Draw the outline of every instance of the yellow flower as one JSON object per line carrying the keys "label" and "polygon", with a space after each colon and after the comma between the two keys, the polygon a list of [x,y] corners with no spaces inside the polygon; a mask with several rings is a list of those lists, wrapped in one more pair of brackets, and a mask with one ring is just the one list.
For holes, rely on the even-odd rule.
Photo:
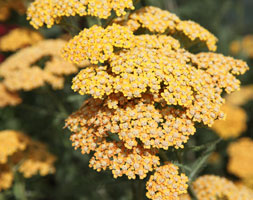
{"label": "yellow flower", "polygon": [[200,177],[195,181],[193,183],[193,188],[199,200],[200,199],[204,199],[213,200],[220,199],[233,200],[237,199],[246,200],[251,200],[253,196],[251,195],[253,194],[251,190],[244,187],[238,186],[236,186],[233,182],[228,180],[225,178],[217,176],[211,175],[205,175]]}
{"label": "yellow flower", "polygon": [[245,111],[241,108],[227,103],[228,104],[223,105],[221,109],[225,114],[226,112],[226,116],[225,120],[216,120],[212,127],[213,130],[221,137],[225,139],[237,137],[239,136],[246,130],[247,126],[247,115]]}
{"label": "yellow flower", "polygon": [[[211,126],[215,120],[224,118],[224,114],[219,108],[224,104],[223,91],[231,92],[239,89],[240,83],[236,76],[244,73],[249,68],[245,62],[213,53],[200,53],[196,55],[191,53],[184,48],[186,46],[184,42],[180,43],[176,38],[186,37],[191,44],[203,43],[211,50],[215,50],[217,38],[199,25],[190,21],[182,21],[174,14],[152,7],[146,7],[129,15],[129,20],[121,18],[115,19],[109,27],[103,28],[96,25],[84,30],[67,43],[62,53],[66,60],[78,64],[88,59],[92,64],[81,71],[73,80],[72,89],[82,95],[91,95],[90,99],[84,102],[83,106],[66,120],[66,125],[72,133],[70,138],[75,149],[81,149],[82,154],[94,153],[89,166],[99,171],[109,168],[113,173],[115,178],[126,174],[130,180],[138,176],[143,179],[148,172],[158,167],[159,157],[156,153],[161,149],[168,150],[168,147],[183,148],[189,137],[195,133],[195,126],[196,122]],[[148,165],[146,171],[143,168],[143,159],[148,161],[151,157],[155,158],[155,162]],[[138,28],[143,28],[155,34],[150,35],[137,32]],[[133,160],[137,160],[135,166],[128,166]],[[158,192],[157,200],[164,194]]]}
{"label": "yellow flower", "polygon": [[105,140],[97,147],[93,156],[90,160],[89,166],[94,169],[98,171],[105,170],[108,168],[112,171],[114,178],[120,177],[125,174],[129,179],[135,179],[138,174],[140,179],[144,179],[146,177],[148,172],[152,171],[160,164],[159,157],[155,155],[156,151],[152,150],[148,150],[144,149],[140,146],[135,147],[131,150],[125,148],[123,142],[106,142]]}
{"label": "yellow flower", "polygon": [[0,148],[0,164],[3,164],[7,162],[8,160],[8,156],[10,156],[14,154],[14,153],[18,151],[22,151],[26,148],[29,141],[29,140],[23,133],[15,131],[10,130],[6,130],[4,131],[0,131],[0,139],[1,143]]}
{"label": "yellow flower", "polygon": [[11,105],[9,106],[14,106],[20,104],[22,101],[18,94],[19,93],[9,91],[4,84],[0,82],[0,108],[5,107]]}
{"label": "yellow flower", "polygon": [[253,169],[252,171],[253,157],[252,153],[253,149],[253,140],[249,138],[242,138],[237,141],[231,144],[228,148],[229,161],[227,167],[229,172],[243,179],[248,179],[253,178]]}
{"label": "yellow flower", "polygon": [[173,35],[182,39],[186,38],[190,40],[190,44],[195,43],[201,43],[206,45],[210,51],[216,51],[216,45],[217,41],[218,41],[216,37],[204,28],[198,24],[192,21],[183,21],[179,19],[176,15],[167,11],[151,6],[147,6],[129,15],[128,21],[122,18],[115,19],[114,22],[126,27],[127,27],[134,32],[141,28],[149,29],[148,30],[153,33],[164,33]]}
{"label": "yellow flower", "polygon": [[[78,67],[81,67],[81,63],[79,66],[74,65],[63,60],[60,55],[60,51],[66,43],[64,40],[59,39],[57,40],[44,40],[30,47],[27,47],[19,51],[5,60],[0,66],[0,76],[4,77],[3,83],[10,91],[23,90],[28,91],[42,86],[48,83],[53,86],[54,89],[61,89],[64,84],[64,75],[68,75],[74,73],[78,71]],[[49,58],[49,61],[46,62],[44,69],[43,69],[33,64],[44,58]],[[83,61],[82,66],[84,66],[87,64]]]}
{"label": "yellow flower", "polygon": [[6,130],[4,131],[0,131],[0,139],[1,143],[0,148],[0,191],[11,187],[13,181],[14,171],[13,167],[18,171],[23,174],[24,178],[29,178],[34,175],[39,173],[42,176],[44,176],[55,172],[54,164],[56,157],[47,151],[47,147],[43,144],[39,142],[34,141],[23,133],[11,130]]}
{"label": "yellow flower", "polygon": [[240,89],[240,90],[228,95],[226,95],[225,99],[227,100],[225,101],[231,104],[236,106],[240,106],[246,104],[248,101],[253,100],[253,85],[248,85],[246,86],[242,86]]}
{"label": "yellow flower", "polygon": [[28,146],[26,150],[27,151],[22,154],[24,154],[22,160],[20,161],[21,163],[18,169],[19,172],[23,174],[25,178],[29,178],[34,175],[38,173],[42,176],[44,176],[55,172],[54,161],[55,163],[56,157],[49,153],[45,145],[41,143],[33,141],[31,141]]}
{"label": "yellow flower", "polygon": [[184,175],[186,174],[179,174],[178,169],[178,167],[170,163],[168,163],[163,166],[156,169],[155,173],[151,176],[146,185],[147,192],[146,196],[150,199],[155,200],[179,200],[179,196],[183,194],[187,193],[188,184],[187,186],[188,178]]}
{"label": "yellow flower", "polygon": [[[251,200],[253,197],[253,190],[250,189],[245,186],[246,185],[234,183],[224,178],[218,176],[210,175],[205,175],[200,177],[197,180],[193,182],[193,188],[195,193],[200,200],[204,199],[213,200],[221,199],[232,200],[238,200],[236,199],[245,200]],[[189,194],[182,194],[179,199],[182,200],[191,200],[191,198]]]}
{"label": "yellow flower", "polygon": [[14,176],[9,166],[5,164],[0,164],[0,193],[3,190],[9,189],[11,187],[14,177]]}
{"label": "yellow flower", "polygon": [[230,57],[223,56],[222,54],[213,53],[207,52],[209,53],[200,53],[195,56],[197,57],[192,57],[192,61],[196,64],[198,68],[202,69],[206,69],[206,72],[212,76],[214,81],[216,82],[217,87],[222,88],[224,88],[227,93],[230,93],[234,91],[239,90],[240,86],[240,81],[234,76],[237,75],[244,74],[249,68],[246,62]]}
{"label": "yellow flower", "polygon": [[27,13],[27,18],[34,27],[34,28],[38,28],[46,24],[48,28],[49,28],[56,23],[59,23],[62,17],[67,16],[67,17],[76,15],[85,16],[89,15],[101,18],[106,19],[110,16],[112,11],[115,11],[117,16],[126,15],[126,9],[134,9],[133,2],[132,0],[67,0],[69,1],[63,0],[35,0],[29,7]]}
{"label": "yellow flower", "polygon": [[15,51],[21,48],[32,45],[42,40],[43,39],[42,35],[37,32],[27,29],[22,28],[18,28],[11,31],[11,32],[4,36],[0,38],[0,50],[3,51]]}
{"label": "yellow flower", "polygon": [[242,40],[235,40],[231,42],[230,46],[230,50],[232,54],[237,55],[241,52],[245,55],[249,57],[249,58],[253,58],[253,47],[252,49],[253,43],[253,35],[247,35],[243,37]]}
{"label": "yellow flower", "polygon": [[88,29],[85,29],[79,33],[80,34],[76,36],[71,40],[70,40],[63,50],[63,56],[71,62],[78,64],[84,61],[89,59],[91,63],[96,64],[99,62],[103,63],[109,59],[114,55],[114,48],[129,48],[133,43],[133,35],[131,31],[124,27],[114,24],[105,29],[99,26],[95,25]]}

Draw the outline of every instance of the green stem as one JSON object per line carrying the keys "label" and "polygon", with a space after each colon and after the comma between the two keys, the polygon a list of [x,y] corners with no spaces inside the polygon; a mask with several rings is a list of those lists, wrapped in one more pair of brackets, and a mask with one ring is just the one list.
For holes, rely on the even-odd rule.
{"label": "green stem", "polygon": [[198,160],[194,163],[197,163],[193,165],[191,174],[189,176],[189,182],[192,182],[197,175],[203,167],[207,161],[209,157],[213,152],[215,150],[216,146],[222,139],[219,139],[217,140],[211,144],[210,145]]}
{"label": "green stem", "polygon": [[13,187],[13,191],[14,193],[15,199],[20,200],[27,200],[26,190],[25,187],[25,183],[24,179],[21,174],[17,173],[15,175],[15,182]]}

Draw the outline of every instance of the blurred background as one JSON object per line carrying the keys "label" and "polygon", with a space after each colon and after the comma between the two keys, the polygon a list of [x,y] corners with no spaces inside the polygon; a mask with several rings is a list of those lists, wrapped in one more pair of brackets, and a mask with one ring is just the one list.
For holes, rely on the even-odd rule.
{"label": "blurred background", "polygon": [[[49,151],[57,157],[55,164],[56,170],[54,174],[43,176],[37,175],[25,180],[25,185],[29,199],[70,200],[125,200],[132,199],[132,191],[138,183],[133,183],[125,178],[113,179],[110,171],[102,172],[98,173],[88,167],[89,157],[73,149],[69,140],[70,132],[63,128],[65,118],[71,113],[79,108],[84,98],[71,90],[71,82],[72,76],[68,76],[65,80],[65,84],[64,89],[56,91],[47,85],[28,92],[21,92],[23,103],[14,107],[9,107],[0,108],[0,129],[5,130],[9,129],[22,131],[34,139],[45,143],[48,147]],[[211,129],[207,128],[199,128],[190,144],[202,144],[211,140],[216,139],[218,134],[225,139],[218,146],[216,151],[210,158],[206,167],[202,170],[202,174],[214,174],[227,177],[236,181],[241,181],[241,177],[228,171],[228,163],[230,158],[227,150],[229,145],[243,137],[253,138],[253,88],[249,86],[253,83],[253,0],[141,0],[138,6],[153,5],[177,14],[182,19],[195,21],[217,36],[219,40],[217,52],[223,53],[225,55],[245,60],[248,64],[250,69],[246,74],[240,77],[242,84],[246,89],[233,97],[228,97],[229,106],[233,106],[233,110],[229,110],[230,117],[226,124],[217,124],[215,128]],[[25,12],[14,7],[10,9],[8,17],[0,19],[0,40],[11,31],[20,27],[32,28],[26,20]],[[56,25],[51,29],[42,28],[38,31],[46,38],[68,37],[65,31]],[[16,199],[13,189],[0,191],[0,199]],[[16,52],[8,51],[0,51],[0,62],[4,61],[7,57]],[[247,99],[242,102],[237,103],[237,99],[243,98]],[[253,188],[253,181],[249,180],[247,184]]]}

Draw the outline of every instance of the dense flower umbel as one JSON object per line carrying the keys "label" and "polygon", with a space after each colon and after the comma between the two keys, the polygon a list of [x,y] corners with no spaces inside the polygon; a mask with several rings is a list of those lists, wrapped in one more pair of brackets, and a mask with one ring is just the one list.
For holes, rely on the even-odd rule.
{"label": "dense flower umbel", "polygon": [[227,100],[225,101],[231,104],[236,106],[240,106],[246,104],[248,101],[253,100],[253,85],[245,85],[247,86],[242,86],[240,89],[240,90],[228,95],[226,95],[225,99]]}
{"label": "dense flower umbel", "polygon": [[178,169],[178,167],[172,164],[169,163],[157,168],[154,174],[150,178],[146,185],[147,193],[147,197],[153,200],[177,200],[179,199],[179,195],[181,195],[188,192],[187,191],[188,185],[187,186],[188,178],[184,175],[186,174],[179,174]]}
{"label": "dense flower umbel", "polygon": [[3,164],[7,162],[8,161],[8,157],[19,151],[24,151],[22,150],[26,149],[29,139],[23,133],[15,131],[9,130],[5,130],[7,131],[0,131],[0,139],[1,143],[0,148],[0,164]]}
{"label": "dense flower umbel", "polygon": [[242,53],[250,58],[253,58],[253,35],[247,35],[243,37],[242,40],[236,40],[231,43],[230,48],[231,53],[233,53],[235,55],[239,55],[237,54]]}
{"label": "dense flower umbel", "polygon": [[253,140],[249,138],[242,138],[237,141],[231,144],[230,145],[228,149],[229,158],[228,169],[229,172],[243,179],[253,179],[253,172],[252,168],[253,162],[253,153],[252,155],[253,147]]}
{"label": "dense flower umbel", "polygon": [[[187,37],[190,42],[194,43],[201,42],[207,45],[211,50],[215,49],[216,38],[206,30],[193,22],[183,21],[173,14],[153,7],[147,7],[129,15],[125,22],[122,18],[114,20],[110,26],[103,28],[96,25],[84,30],[68,42],[63,51],[63,56],[72,63],[79,64],[88,59],[92,64],[81,71],[73,80],[72,89],[83,95],[90,94],[91,98],[85,102],[81,108],[66,120],[66,125],[73,133],[71,137],[72,143],[75,149],[80,148],[82,153],[94,153],[89,166],[99,171],[110,168],[115,177],[125,175],[130,179],[137,177],[143,178],[160,164],[158,153],[159,149],[166,150],[170,147],[183,148],[190,135],[195,134],[195,122],[211,126],[216,119],[222,119],[224,115],[220,108],[225,101],[221,96],[223,90],[230,92],[239,89],[240,82],[234,76],[242,74],[248,69],[247,63],[214,53],[202,53],[195,55],[182,48],[182,44],[172,36]],[[140,34],[136,32],[141,27],[157,34]]]}
{"label": "dense flower umbel", "polygon": [[199,200],[200,199],[217,200],[217,198],[219,199],[234,200],[238,199],[243,200],[252,200],[252,192],[251,190],[244,187],[235,185],[233,182],[221,177],[212,175],[206,175],[198,178],[193,184],[193,188]]}
{"label": "dense flower umbel", "polygon": [[0,191],[3,189],[8,189],[12,184],[14,174],[12,173],[15,171],[10,168],[16,167],[18,171],[24,175],[24,177],[28,178],[38,173],[42,176],[52,173],[54,173],[55,169],[53,165],[56,159],[53,155],[48,152],[46,146],[38,142],[32,140],[24,134],[20,132],[10,130],[0,131],[0,139],[1,143],[0,148]]}
{"label": "dense flower umbel", "polygon": [[35,31],[34,31],[27,29],[22,28],[18,28],[11,31],[11,32],[4,36],[0,38],[0,51],[15,51],[21,48],[32,45],[42,40],[43,38],[41,34]]}
{"label": "dense flower umbel", "polygon": [[31,20],[31,24],[36,28],[38,28],[46,24],[48,28],[49,28],[56,23],[60,21],[62,17],[67,16],[76,16],[74,15],[86,16],[88,15],[106,19],[110,16],[112,11],[115,11],[117,16],[126,15],[126,9],[134,9],[133,2],[132,0],[35,0],[29,7],[27,12],[28,20]]}
{"label": "dense flower umbel", "polygon": [[[21,152],[21,154],[21,155],[14,155],[13,160],[14,162],[18,162],[21,161],[18,171],[22,173],[26,178],[30,178],[30,177],[39,173],[42,176],[53,173],[55,172],[54,163],[56,159],[56,157],[47,151],[47,147],[43,144],[39,142],[35,141],[30,141],[28,146],[25,152]],[[22,159],[25,157],[24,161]]]}
{"label": "dense flower umbel", "polygon": [[18,94],[19,93],[9,91],[4,84],[0,82],[0,108],[3,107],[10,106],[8,105],[13,106],[20,104],[22,101]]}
{"label": "dense flower umbel", "polygon": [[[211,200],[223,199],[230,200],[252,200],[253,198],[253,191],[249,188],[244,185],[240,184],[236,184],[224,178],[212,175],[206,175],[201,177],[200,177],[195,181],[193,183],[193,187],[194,191],[199,199],[202,200],[202,199]],[[191,200],[190,196],[187,194],[182,194],[179,199],[182,200]]]}
{"label": "dense flower umbel", "polygon": [[192,21],[183,21],[179,19],[176,15],[171,13],[152,6],[148,6],[140,9],[130,15],[128,20],[122,19],[116,19],[115,22],[127,27],[134,32],[140,28],[144,28],[148,30],[153,33],[164,33],[173,35],[182,39],[189,39],[190,44],[195,43],[201,43],[205,45],[210,51],[215,51],[216,49],[217,38],[212,34],[204,28],[198,24]]}
{"label": "dense flower umbel", "polygon": [[247,115],[245,111],[241,108],[237,106],[232,105],[227,103],[228,104],[223,105],[222,108],[221,108],[224,113],[226,113],[226,119],[224,120],[216,120],[212,128],[219,136],[225,139],[237,137],[239,136],[246,130],[247,126]]}
{"label": "dense flower umbel", "polygon": [[[68,75],[74,73],[78,71],[78,66],[74,65],[63,60],[60,55],[60,51],[66,43],[64,40],[57,39],[59,40],[45,40],[38,43],[30,47],[22,49],[4,61],[0,66],[0,76],[4,77],[3,83],[8,89],[12,91],[19,90],[23,90],[27,91],[43,86],[46,82],[53,86],[53,88],[58,89],[62,88],[64,84],[64,75]],[[38,66],[34,65],[34,63],[47,56],[51,59],[45,63],[44,70]]]}

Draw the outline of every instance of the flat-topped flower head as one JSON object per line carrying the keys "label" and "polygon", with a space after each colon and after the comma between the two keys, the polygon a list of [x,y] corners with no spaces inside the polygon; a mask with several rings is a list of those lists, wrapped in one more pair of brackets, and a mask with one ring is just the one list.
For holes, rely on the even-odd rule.
{"label": "flat-topped flower head", "polygon": [[225,114],[226,112],[226,116],[225,120],[216,120],[212,127],[213,130],[221,137],[225,139],[238,137],[239,136],[246,130],[247,126],[247,115],[245,111],[241,108],[240,107],[229,104],[224,104],[221,109]]}
{"label": "flat-topped flower head", "polygon": [[35,141],[31,141],[28,146],[25,153],[20,153],[23,154],[23,159],[22,156],[18,155],[14,158],[15,162],[22,160],[22,161],[18,169],[19,172],[23,174],[25,178],[29,178],[33,176],[34,175],[39,174],[40,176],[44,176],[55,172],[54,162],[56,161],[56,157],[50,153],[48,152],[47,147],[43,144],[39,142]]}
{"label": "flat-topped flower head", "polygon": [[35,44],[43,39],[42,35],[39,33],[38,32],[23,28],[16,28],[8,33],[8,34],[0,38],[0,51],[15,51],[22,48]]}
{"label": "flat-topped flower head", "polygon": [[105,170],[108,168],[112,171],[114,179],[120,177],[125,174],[129,179],[136,179],[137,175],[140,179],[144,179],[147,175],[148,172],[152,171],[160,164],[159,157],[154,154],[158,153],[154,150],[149,150],[145,149],[139,145],[131,149],[127,149],[122,142],[109,142],[103,141],[96,149],[94,154],[92,158],[90,159],[89,166],[94,169],[98,171]]}
{"label": "flat-topped flower head", "polygon": [[179,174],[178,167],[173,164],[169,163],[166,164],[156,169],[156,170],[153,176],[152,174],[146,185],[147,192],[146,196],[150,199],[155,200],[179,200],[180,195],[187,193],[188,184],[187,186],[188,179],[186,175],[182,173],[183,174]]}
{"label": "flat-topped flower head", "polygon": [[20,172],[25,178],[29,178],[34,175],[39,174],[42,176],[44,176],[55,172],[54,161],[55,163],[56,157],[47,151],[47,147],[43,144],[39,142],[33,140],[23,133],[17,131],[11,130],[6,130],[4,131],[0,131],[0,143],[1,141],[0,150],[0,191],[10,188],[12,186],[14,175],[14,171]]}
{"label": "flat-topped flower head", "polygon": [[76,36],[71,40],[70,40],[63,50],[63,56],[71,62],[78,64],[85,60],[89,60],[93,64],[97,64],[98,62],[103,63],[113,57],[114,53],[114,48],[130,48],[133,44],[133,33],[125,27],[120,26],[116,24],[111,25],[113,26],[109,26],[105,29],[99,26],[95,25],[88,29],[85,29],[79,33],[80,34]]}
{"label": "flat-topped flower head", "polygon": [[228,148],[228,152],[229,158],[228,167],[227,167],[229,172],[239,177],[245,179],[249,179],[247,178],[253,179],[253,170],[252,172],[253,157],[252,153],[253,147],[253,140],[250,138],[245,138],[247,137],[243,138],[242,138],[237,141],[232,143]]}
{"label": "flat-topped flower head", "polygon": [[[189,136],[195,133],[194,123],[187,117],[185,111],[173,108],[164,108],[160,110],[155,107],[152,97],[153,96],[147,95],[147,97],[143,97],[139,100],[128,101],[125,99],[120,100],[122,105],[120,105],[115,109],[107,107],[111,98],[104,102],[100,100],[91,99],[84,104],[82,108],[70,116],[66,121],[66,126],[74,133],[71,137],[74,146],[81,149],[83,153],[89,153],[96,149],[96,145],[103,138],[110,137],[110,134],[116,134],[123,143],[126,148],[131,149],[137,147],[140,141],[145,149],[157,148],[168,149],[168,147],[172,146],[176,148],[184,148],[183,144],[189,139]],[[77,137],[78,134],[81,138]]]}
{"label": "flat-topped flower head", "polygon": [[135,32],[141,28],[146,29],[152,33],[164,34],[169,34],[174,36],[178,38],[183,41],[185,47],[190,46],[195,43],[201,44],[207,47],[211,51],[216,51],[217,47],[216,44],[218,40],[214,35],[204,28],[198,24],[190,20],[186,21],[181,20],[174,14],[156,7],[148,6],[138,10],[130,15],[126,21],[124,18],[119,18],[114,20],[114,22],[126,27],[128,27],[131,31]]}
{"label": "flat-topped flower head", "polygon": [[206,53],[200,53],[198,54],[194,57],[192,57],[192,62],[197,65],[198,68],[202,69],[206,69],[206,72],[210,74],[213,78],[219,88],[224,88],[227,93],[230,93],[234,91],[239,90],[240,85],[240,81],[234,76],[244,74],[249,68],[246,62],[227,56],[223,56],[222,54],[208,52]]}
{"label": "flat-topped flower head", "polygon": [[[51,85],[55,89],[61,89],[64,85],[64,75],[68,75],[74,73],[78,71],[78,67],[81,67],[81,65],[77,66],[73,64],[69,63],[62,58],[60,54],[61,50],[67,42],[63,40],[60,39],[56,40],[44,40],[30,47],[23,48],[19,51],[6,59],[0,66],[0,76],[4,77],[3,82],[7,89],[12,91],[21,90],[29,91],[42,86],[47,83]],[[37,61],[46,57],[50,59],[45,64],[44,69],[43,69],[35,64]],[[84,66],[86,64],[83,62]]]}
{"label": "flat-topped flower head", "polygon": [[252,101],[253,99],[253,85],[244,85],[246,86],[242,86],[239,91],[236,91],[230,94],[225,96],[226,102],[228,102],[230,104],[237,106],[241,106],[245,104],[249,101]]}
{"label": "flat-topped flower head", "polygon": [[62,17],[77,16],[75,15],[84,16],[92,16],[104,19],[106,19],[110,16],[112,11],[115,11],[116,15],[119,16],[125,15],[127,9],[133,10],[134,8],[132,0],[35,0],[29,7],[27,13],[27,18],[34,27],[34,28],[38,28],[46,24],[48,28],[52,27],[55,23],[59,23]]}
{"label": "flat-topped flower head", "polygon": [[1,143],[0,148],[0,164],[3,164],[7,162],[8,161],[8,157],[19,151],[22,151],[27,147],[29,140],[23,133],[16,131],[8,130],[4,130],[6,131],[0,131],[0,139]]}
{"label": "flat-topped flower head", "polygon": [[252,198],[252,191],[236,185],[231,181],[225,178],[217,176],[211,175],[205,175],[200,177],[195,181],[193,183],[193,187],[194,191],[199,199],[208,199],[213,200],[220,199],[233,200],[237,199],[246,200],[251,200]]}

